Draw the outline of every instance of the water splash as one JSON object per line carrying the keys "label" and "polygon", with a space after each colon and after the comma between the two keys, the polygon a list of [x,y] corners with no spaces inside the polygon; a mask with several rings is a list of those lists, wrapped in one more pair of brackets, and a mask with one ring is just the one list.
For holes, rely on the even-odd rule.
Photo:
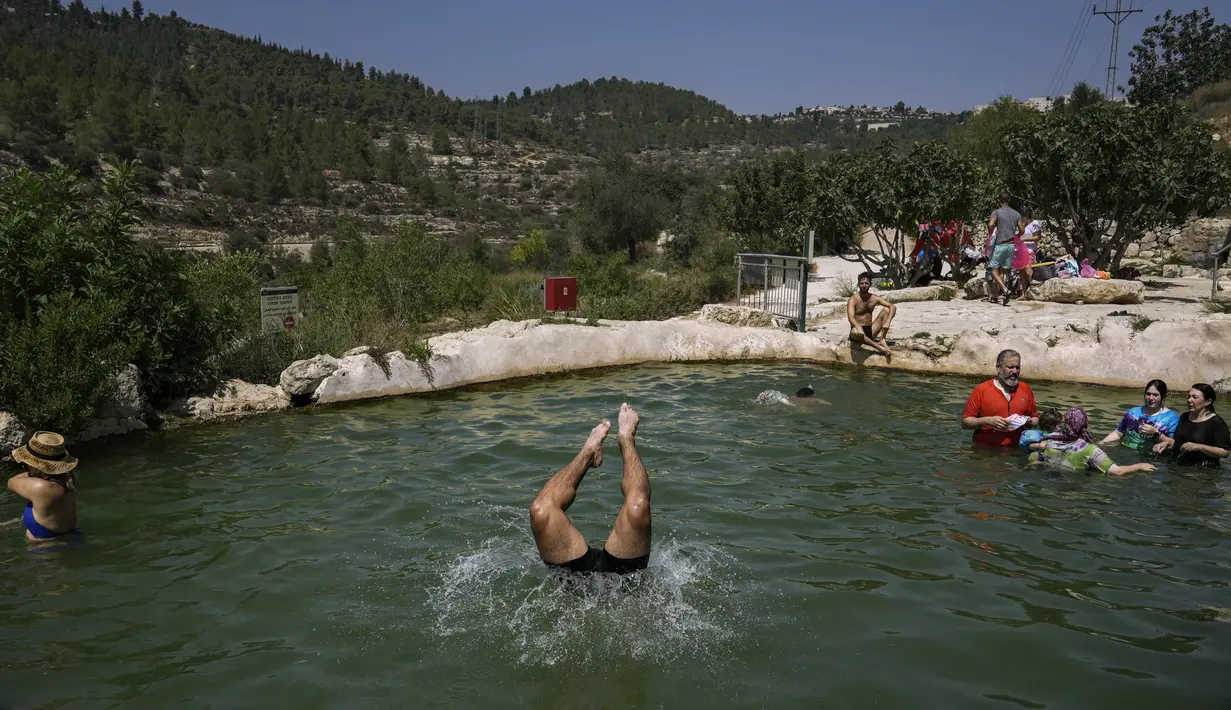
{"label": "water splash", "polygon": [[428,605],[436,612],[433,631],[455,643],[501,652],[525,665],[549,665],[615,660],[628,657],[665,662],[684,656],[715,657],[745,629],[742,588],[747,583],[736,578],[733,557],[715,547],[702,544],[687,548],[673,541],[654,549],[648,569],[626,576],[610,574],[574,575],[546,569],[532,544],[500,537],[487,540],[476,552],[456,558],[443,566],[441,584],[429,591]]}
{"label": "water splash", "polygon": [[762,392],[758,394],[756,401],[761,404],[782,404],[791,405],[789,397],[783,392],[771,389]]}

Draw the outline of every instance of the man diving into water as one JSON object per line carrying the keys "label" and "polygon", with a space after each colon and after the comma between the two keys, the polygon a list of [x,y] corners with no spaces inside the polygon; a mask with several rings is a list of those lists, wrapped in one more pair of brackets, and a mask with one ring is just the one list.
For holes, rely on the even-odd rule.
{"label": "man diving into water", "polygon": [[567,466],[554,475],[537,495],[530,508],[531,527],[541,558],[548,566],[581,573],[606,572],[625,574],[647,568],[651,546],[650,488],[647,474],[634,444],[639,417],[631,406],[624,402],[618,414],[618,440],[623,459],[622,492],[625,499],[612,531],[601,550],[590,548],[586,538],[572,524],[565,512],[574,501],[579,484],[590,467],[602,466],[602,445],[612,425],[605,419],[595,427],[579,453]]}

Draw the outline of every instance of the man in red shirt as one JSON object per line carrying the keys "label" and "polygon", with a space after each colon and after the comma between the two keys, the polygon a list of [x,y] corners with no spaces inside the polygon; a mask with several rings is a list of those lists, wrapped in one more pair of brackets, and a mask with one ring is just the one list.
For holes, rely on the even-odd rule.
{"label": "man in red shirt", "polygon": [[[962,416],[962,429],[974,429],[973,443],[994,447],[1016,447],[1024,430],[1037,425],[1038,413],[1033,392],[1027,384],[1020,381],[1021,358],[1019,353],[1013,350],[1003,350],[997,357],[996,364],[997,372],[995,378],[982,383],[975,388],[969,398]],[[1009,419],[1015,415],[1027,419],[1016,424]]]}

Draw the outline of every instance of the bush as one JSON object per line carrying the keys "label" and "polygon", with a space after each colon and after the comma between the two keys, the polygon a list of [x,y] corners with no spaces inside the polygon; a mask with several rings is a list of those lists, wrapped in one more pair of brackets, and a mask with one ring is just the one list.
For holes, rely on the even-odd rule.
{"label": "bush", "polygon": [[[218,326],[199,309],[186,278],[187,256],[137,243],[131,238],[134,172],[131,165],[124,164],[101,184],[103,199],[97,201],[86,198],[86,184],[72,172],[61,168],[46,174],[19,173],[0,183],[0,316],[5,332],[0,379],[0,409],[17,412],[27,426],[71,428],[96,407],[112,376],[129,361],[139,366],[149,394],[156,399],[209,386],[216,378],[208,363]],[[30,381],[65,382],[62,394],[32,391]],[[47,403],[33,402],[36,397],[50,397]]]}
{"label": "bush", "polygon": [[231,254],[248,251],[255,252],[263,252],[268,242],[268,235],[259,229],[240,229],[228,234],[223,246],[226,253]]}
{"label": "bush", "polygon": [[250,180],[241,178],[229,173],[217,172],[210,178],[210,191],[225,196],[248,201],[253,200],[256,193],[255,184]]}
{"label": "bush", "polygon": [[547,160],[543,170],[544,174],[553,175],[559,174],[562,171],[567,170],[571,168],[571,164],[568,159],[560,156],[553,156]]}
{"label": "bush", "polygon": [[193,279],[204,299],[209,292],[249,293],[236,301],[220,295],[210,301],[213,319],[236,324],[237,335],[222,352],[219,363],[222,375],[275,385],[282,370],[292,362],[322,353],[337,355],[363,344],[385,352],[418,344],[420,325],[447,314],[463,318],[483,307],[488,275],[486,269],[459,249],[425,233],[416,223],[402,225],[392,239],[365,241],[354,222],[340,224],[327,269],[308,263],[294,276],[307,278],[300,286],[301,305],[306,316],[299,327],[284,333],[261,335],[258,321],[256,292],[260,284],[259,272],[266,267],[258,255],[239,254],[202,267]]}
{"label": "bush", "polygon": [[630,268],[623,254],[605,256],[579,255],[570,258],[567,268],[578,276],[578,290],[581,310],[587,317],[623,320],[660,320],[692,312],[705,304],[726,300],[734,291],[734,269],[715,271],[691,269],[673,271],[664,276]]}
{"label": "bush", "polygon": [[551,261],[552,254],[546,242],[542,230],[531,230],[528,236],[522,238],[509,254],[509,261],[516,266],[528,266],[543,270]]}
{"label": "bush", "polygon": [[75,299],[67,294],[56,294],[41,310],[38,316],[17,320],[7,313],[0,313],[0,408],[9,411],[27,426],[69,433],[81,431],[109,395],[113,376],[136,356],[140,346],[140,334],[125,333],[125,303],[114,299]]}

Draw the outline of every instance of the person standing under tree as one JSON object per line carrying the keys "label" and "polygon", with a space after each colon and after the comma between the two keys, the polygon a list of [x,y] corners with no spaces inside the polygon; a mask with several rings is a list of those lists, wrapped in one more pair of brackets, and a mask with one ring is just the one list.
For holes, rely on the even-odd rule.
{"label": "person standing under tree", "polygon": [[1009,206],[1010,196],[1007,191],[1000,194],[1000,207],[990,215],[988,221],[990,252],[988,265],[994,281],[989,284],[989,302],[997,302],[997,288],[1005,306],[1009,304],[1010,294],[1005,282],[1005,276],[1011,269],[1016,249],[1014,242],[1022,215]]}

